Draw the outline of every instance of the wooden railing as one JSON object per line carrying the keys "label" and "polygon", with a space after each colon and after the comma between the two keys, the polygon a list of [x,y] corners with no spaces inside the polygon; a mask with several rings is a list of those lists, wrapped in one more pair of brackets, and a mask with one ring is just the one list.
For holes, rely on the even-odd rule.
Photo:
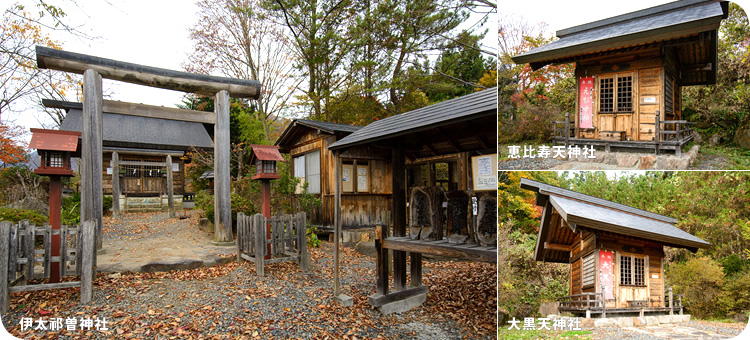
{"label": "wooden railing", "polygon": [[[667,293],[665,295],[665,301],[669,300],[669,309],[670,315],[674,315],[673,314],[675,308],[679,308],[679,315],[683,315],[682,294],[673,294],[673,290],[671,287],[667,289]],[[677,297],[678,299],[675,304],[674,297]]]}
{"label": "wooden railing", "polygon": [[[310,255],[307,248],[306,223],[306,214],[302,212],[293,215],[276,214],[267,220],[262,214],[256,214],[252,216],[247,216],[243,213],[238,213],[237,220],[237,261],[245,260],[255,262],[257,276],[264,276],[264,264],[288,261],[297,261],[304,272],[310,271]],[[270,224],[271,232],[271,238],[267,240],[266,229],[267,224]],[[270,244],[270,257],[267,249]]]}
{"label": "wooden railing", "polygon": [[569,140],[573,133],[572,133],[574,129],[570,121],[570,113],[566,113],[564,121],[552,121],[553,129],[553,138],[558,138],[556,137],[564,138],[566,146],[568,144]]}
{"label": "wooden railing", "polygon": [[[92,295],[91,284],[94,273],[94,246],[96,223],[92,221],[88,221],[79,226],[63,226],[59,229],[52,229],[50,225],[37,226],[25,220],[15,224],[5,221],[0,223],[0,312],[5,315],[9,306],[9,293],[14,292],[76,287],[81,287],[81,303],[89,303]],[[58,263],[60,277],[73,276],[80,276],[80,281],[51,283],[42,284],[36,283],[30,284],[29,280],[49,279],[53,263]],[[52,256],[52,235],[60,235],[60,245],[58,249],[60,256]],[[42,239],[42,246],[37,250],[37,237]]]}

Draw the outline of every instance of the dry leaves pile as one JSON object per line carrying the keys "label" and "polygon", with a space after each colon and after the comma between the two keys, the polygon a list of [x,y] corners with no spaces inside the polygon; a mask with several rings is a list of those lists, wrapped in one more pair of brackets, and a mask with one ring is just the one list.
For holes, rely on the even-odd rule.
{"label": "dry leaves pile", "polygon": [[[344,308],[332,300],[333,250],[332,244],[324,242],[323,247],[311,249],[313,273],[301,273],[296,263],[290,262],[268,265],[264,279],[256,277],[252,263],[233,263],[205,268],[159,273],[99,274],[94,283],[94,298],[89,306],[78,305],[79,289],[74,288],[11,294],[11,311],[4,323],[9,332],[21,338],[194,338],[315,338],[346,339],[369,338],[410,338],[420,336],[494,338],[496,330],[496,270],[493,264],[425,260],[423,283],[431,286],[427,302],[421,307],[400,315],[383,316],[369,305],[367,298],[374,293],[375,281],[374,260],[347,248],[341,249],[341,291],[354,298],[354,307]],[[67,331],[51,332],[29,329],[22,331],[19,322],[21,317],[33,318],[107,318],[107,331]],[[426,334],[424,329],[441,331],[435,334]]]}

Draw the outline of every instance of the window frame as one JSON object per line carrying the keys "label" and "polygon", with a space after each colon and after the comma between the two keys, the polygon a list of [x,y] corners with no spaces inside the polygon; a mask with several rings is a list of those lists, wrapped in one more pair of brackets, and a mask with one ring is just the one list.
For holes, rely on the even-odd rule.
{"label": "window frame", "polygon": [[[597,114],[628,114],[635,113],[635,107],[636,103],[634,90],[636,85],[635,82],[636,81],[634,72],[624,72],[620,73],[615,73],[604,76],[599,76],[596,83],[597,105]],[[620,80],[629,77],[630,77],[629,95],[630,110],[619,110],[619,103],[621,91],[620,84]],[[611,111],[603,111],[602,108],[603,104],[602,91],[602,81],[611,79],[611,87],[609,87],[611,92],[610,101]]]}
{"label": "window frame", "polygon": [[[318,148],[304,153],[297,154],[292,157],[294,177],[301,179],[301,180],[295,191],[296,194],[303,194],[302,188],[304,183],[313,183],[309,179],[316,175],[318,179],[317,191],[310,191],[310,184],[308,186],[306,191],[307,193],[317,195],[322,194],[322,185],[321,156],[321,152]],[[317,161],[318,165],[317,169],[317,173],[312,173],[308,170],[312,169],[310,166],[310,159],[313,154],[317,154]],[[300,170],[304,172],[302,177],[298,176]]]}
{"label": "window frame", "polygon": [[[626,255],[620,254],[619,273],[619,286],[643,287],[647,287],[646,264],[646,257],[637,255]],[[628,270],[626,271],[624,267],[625,258],[628,260]],[[629,283],[623,281],[625,278],[624,273],[628,273]]]}

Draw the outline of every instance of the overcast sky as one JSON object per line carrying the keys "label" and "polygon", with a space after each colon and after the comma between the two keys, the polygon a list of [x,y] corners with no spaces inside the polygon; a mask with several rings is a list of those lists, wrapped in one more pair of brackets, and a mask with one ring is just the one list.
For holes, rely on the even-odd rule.
{"label": "overcast sky", "polygon": [[[61,41],[64,50],[133,63],[182,71],[188,55],[193,47],[193,43],[189,38],[189,30],[197,20],[197,7],[193,0],[90,0],[84,1],[60,0],[60,5],[67,14],[66,21],[78,25],[81,31],[96,38],[91,40],[72,37],[68,34],[52,34],[53,38]],[[110,99],[131,102],[173,107],[180,102],[184,93],[129,84],[104,79],[104,93],[112,93]],[[44,113],[38,113],[36,107],[19,114],[11,114],[9,118],[19,125],[27,127],[41,127],[38,118],[44,118]],[[482,43],[494,50],[497,48],[496,34],[497,20],[494,15],[483,27],[491,29]],[[480,16],[473,16],[469,21],[474,24]],[[41,123],[49,125],[52,120],[47,120]],[[7,5],[3,5],[0,10],[4,10]]]}

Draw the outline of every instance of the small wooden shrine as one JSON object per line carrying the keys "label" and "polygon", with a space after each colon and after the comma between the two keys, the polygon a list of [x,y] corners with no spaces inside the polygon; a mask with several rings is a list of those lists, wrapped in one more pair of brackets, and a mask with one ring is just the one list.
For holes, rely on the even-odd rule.
{"label": "small wooden shrine", "polygon": [[560,310],[580,314],[633,313],[658,313],[681,311],[681,304],[675,304],[670,289],[665,288],[664,271],[664,246],[684,248],[694,252],[699,248],[709,248],[709,243],[676,227],[676,219],[527,179],[521,179],[521,188],[536,192],[536,204],[544,208],[533,259],[540,261],[570,264],[570,296],[560,298]]}
{"label": "small wooden shrine", "polygon": [[[404,311],[416,307],[425,301],[429,287],[422,284],[422,254],[428,254],[493,263],[497,261],[496,231],[497,225],[496,201],[497,179],[496,129],[497,111],[497,88],[492,88],[435,104],[374,122],[352,133],[328,147],[333,153],[335,225],[336,229],[334,297],[343,305],[351,304],[351,298],[340,294],[338,278],[338,248],[344,211],[347,207],[341,203],[347,190],[343,182],[346,172],[346,159],[364,154],[376,154],[386,160],[390,191],[386,197],[392,201],[391,218],[376,225],[377,278],[376,293],[369,297],[370,304],[385,314]],[[445,163],[446,176],[438,180],[434,169],[435,163]],[[478,199],[479,215],[472,214],[472,198]],[[393,284],[391,289],[389,266],[392,251]],[[409,272],[411,279],[407,286],[407,251],[410,256]],[[492,209],[481,209],[484,204]]]}
{"label": "small wooden shrine", "polygon": [[694,0],[682,0],[565,29],[556,32],[558,40],[511,58],[517,64],[529,63],[533,70],[552,64],[575,63],[576,95],[575,112],[568,115],[564,121],[555,122],[553,142],[569,144],[648,149],[656,151],[673,150],[679,155],[682,147],[695,137],[691,125],[682,116],[681,89],[685,86],[715,84],[718,65],[717,52],[718,37],[717,31],[722,19],[727,17],[728,6],[726,1]]}

